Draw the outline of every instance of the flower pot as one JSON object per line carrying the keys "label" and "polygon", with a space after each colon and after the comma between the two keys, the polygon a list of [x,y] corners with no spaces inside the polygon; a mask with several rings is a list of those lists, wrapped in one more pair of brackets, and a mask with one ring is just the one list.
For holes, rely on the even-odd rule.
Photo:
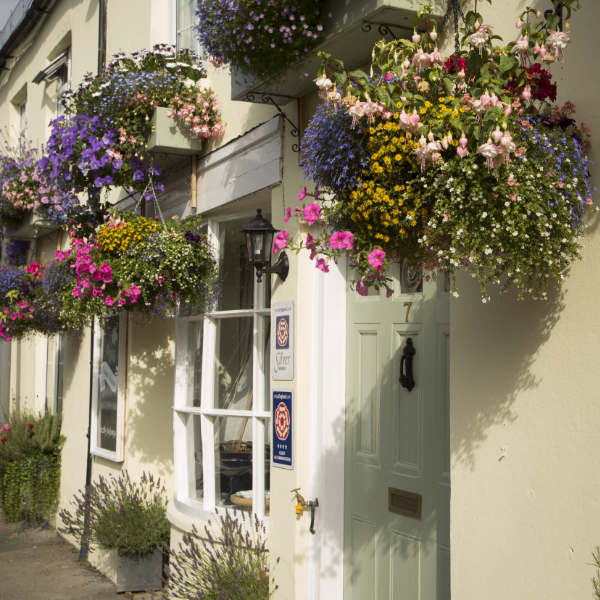
{"label": "flower pot", "polygon": [[13,239],[34,239],[51,231],[58,229],[58,225],[50,221],[44,216],[32,211],[25,216],[20,222],[16,223],[6,224],[4,228],[4,234],[6,238]]}
{"label": "flower pot", "polygon": [[195,154],[204,150],[204,141],[195,139],[190,136],[178,125],[174,119],[168,116],[169,109],[164,107],[157,107],[155,110],[152,123],[152,132],[148,140],[147,148],[150,153],[158,153],[171,154],[183,156]]}
{"label": "flower pot", "polygon": [[117,593],[125,592],[161,590],[162,586],[162,559],[163,561],[162,549],[158,548],[153,552],[142,556],[119,555],[115,549],[116,558],[115,579]]}

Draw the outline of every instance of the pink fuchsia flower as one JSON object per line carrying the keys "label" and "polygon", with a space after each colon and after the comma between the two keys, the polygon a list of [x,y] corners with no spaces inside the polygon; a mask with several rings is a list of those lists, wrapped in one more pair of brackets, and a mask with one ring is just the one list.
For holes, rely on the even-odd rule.
{"label": "pink fuchsia flower", "polygon": [[405,130],[413,133],[417,131],[421,124],[420,122],[420,118],[415,109],[412,114],[408,114],[403,109],[400,115],[400,126]]}
{"label": "pink fuchsia flower", "polygon": [[306,187],[303,187],[299,193],[298,196],[298,201],[300,202],[305,198],[307,194],[307,190]]}
{"label": "pink fuchsia flower", "polygon": [[546,40],[546,45],[548,48],[555,56],[558,60],[562,59],[564,55],[564,51],[570,41],[570,37],[567,32],[559,31],[549,30],[549,34]]}
{"label": "pink fuchsia flower", "polygon": [[378,271],[381,271],[381,268],[384,262],[385,253],[382,249],[375,248],[368,254],[367,259],[369,263],[372,267]]}
{"label": "pink fuchsia flower", "polygon": [[421,38],[421,36],[414,30],[413,34],[411,39],[413,43],[417,44],[420,42]]}
{"label": "pink fuchsia flower", "polygon": [[290,207],[286,207],[285,211],[284,222],[286,222],[286,223],[290,220],[291,216],[291,209]]}
{"label": "pink fuchsia flower", "polygon": [[288,246],[288,241],[290,233],[285,230],[280,230],[276,236],[273,242],[273,246],[272,253],[275,254],[280,250]]}
{"label": "pink fuchsia flower", "polygon": [[522,63],[524,62],[529,52],[529,41],[527,36],[523,36],[515,42],[513,48],[512,52],[518,55]]}
{"label": "pink fuchsia flower", "polygon": [[10,424],[7,423],[3,425],[3,430],[8,431],[12,430],[11,429],[11,428]]}
{"label": "pink fuchsia flower", "polygon": [[321,207],[317,204],[313,203],[309,203],[303,210],[303,214],[307,225],[312,226],[319,218]]}
{"label": "pink fuchsia flower", "polygon": [[326,260],[323,258],[318,258],[315,265],[316,267],[317,268],[326,273],[329,272],[329,267]]}
{"label": "pink fuchsia flower", "polygon": [[415,67],[419,73],[420,72],[428,68],[432,63],[432,59],[430,55],[426,53],[420,48],[415,54],[412,59],[412,63]]}
{"label": "pink fuchsia flower", "polygon": [[529,101],[531,98],[532,93],[531,92],[531,88],[528,86],[526,86],[523,90],[521,94],[521,96],[525,101]]}
{"label": "pink fuchsia flower", "polygon": [[477,152],[486,158],[486,167],[490,170],[494,168],[494,159],[498,156],[499,152],[498,147],[494,144],[493,144],[491,139],[487,139],[489,140],[484,144],[479,147]]}
{"label": "pink fuchsia flower", "polygon": [[111,296],[106,296],[104,300],[106,306],[113,306],[115,301]]}
{"label": "pink fuchsia flower", "polygon": [[479,50],[480,55],[482,55],[483,48],[486,44],[490,38],[491,34],[491,27],[488,25],[481,25],[475,32],[467,37],[467,41],[470,45]]}
{"label": "pink fuchsia flower", "polygon": [[458,156],[462,158],[463,158],[469,154],[469,151],[464,147],[459,146],[456,151]]}

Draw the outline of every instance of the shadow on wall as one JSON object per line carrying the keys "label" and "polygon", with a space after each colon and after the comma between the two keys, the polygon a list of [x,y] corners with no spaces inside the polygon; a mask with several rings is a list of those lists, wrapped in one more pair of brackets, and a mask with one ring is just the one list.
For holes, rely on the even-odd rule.
{"label": "shadow on wall", "polygon": [[517,300],[512,291],[505,294],[492,293],[490,302],[484,305],[479,299],[479,284],[464,274],[459,274],[458,285],[461,296],[451,302],[451,404],[460,403],[461,411],[451,411],[450,431],[451,435],[452,463],[463,463],[474,469],[477,449],[485,440],[489,429],[496,426],[508,426],[517,419],[512,406],[521,392],[537,387],[541,383],[533,369],[538,351],[549,338],[565,306],[563,289],[552,290],[547,301]]}
{"label": "shadow on wall", "polygon": [[162,320],[158,319],[148,320],[134,312],[130,318],[130,330],[131,334],[129,347],[128,384],[126,435],[126,464],[130,472],[148,470],[160,477],[166,485],[170,485],[173,465],[172,436],[174,373],[173,343],[174,331],[174,319]]}

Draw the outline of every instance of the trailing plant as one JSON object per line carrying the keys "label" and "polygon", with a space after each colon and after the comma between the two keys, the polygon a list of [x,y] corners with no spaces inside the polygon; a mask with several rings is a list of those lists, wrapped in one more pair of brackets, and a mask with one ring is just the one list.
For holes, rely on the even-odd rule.
{"label": "trailing plant", "polygon": [[[191,138],[206,139],[221,136],[224,129],[214,92],[199,83],[206,74],[197,55],[188,50],[177,51],[171,46],[161,43],[150,50],[141,50],[128,55],[117,53],[100,75],[87,74],[77,89],[65,93],[62,98],[69,115],[53,121],[45,157],[41,163],[45,177],[60,189],[63,197],[74,203],[67,216],[80,235],[88,235],[92,227],[104,221],[108,213],[107,204],[102,202],[102,193],[114,187],[122,187],[130,193],[145,193],[148,200],[152,197],[147,185],[152,181],[155,192],[165,190],[158,178],[162,172],[152,164],[152,157],[147,151],[147,141],[152,129],[152,116],[156,107],[162,106],[170,109],[169,113]],[[85,207],[78,204],[77,195],[83,191],[88,195]]]}
{"label": "trailing plant", "polygon": [[0,503],[5,519],[10,522],[25,521],[29,523],[45,522],[53,516],[58,500],[61,460],[59,455],[65,438],[60,434],[61,424],[61,415],[38,416],[24,413],[12,415],[8,423],[0,426]]}
{"label": "trailing plant", "polygon": [[196,312],[205,308],[214,295],[217,269],[215,260],[200,219],[196,217],[163,222],[127,213],[115,213],[109,221],[97,228],[93,238],[86,242],[81,239],[72,239],[71,250],[55,252],[57,260],[67,264],[76,278],[73,286],[62,295],[63,317],[75,325],[88,323],[95,317],[109,316],[119,310],[137,310],[152,316],[173,314],[182,309]]}
{"label": "trailing plant", "polygon": [[32,146],[28,140],[21,136],[16,145],[12,146],[6,141],[2,144],[2,154],[0,154],[0,220],[5,224],[14,224],[19,222],[28,214],[34,211],[39,215],[58,225],[63,224],[66,220],[65,211],[71,208],[73,200],[69,198],[65,198],[56,184],[43,172],[42,152]]}
{"label": "trailing plant", "polygon": [[35,261],[26,266],[0,265],[0,338],[8,341],[21,338],[33,333],[51,334],[70,329],[73,325],[63,317],[63,298],[72,288],[75,282],[75,278],[68,266],[57,263],[42,265]]}
{"label": "trailing plant", "polygon": [[323,2],[312,0],[198,0],[198,33],[202,45],[216,65],[229,64],[233,67],[260,77],[270,77],[278,74],[292,63],[301,59],[323,38],[325,19]]}
{"label": "trailing plant", "polygon": [[600,547],[596,547],[592,555],[593,557],[593,565],[596,569],[596,574],[593,576],[592,581],[594,589],[594,596],[595,600],[600,600]]}
{"label": "trailing plant", "polygon": [[72,500],[73,509],[64,509],[59,514],[63,525],[58,529],[61,533],[74,536],[78,539],[86,538],[90,549],[97,545],[105,549],[116,549],[120,555],[137,556],[151,553],[168,542],[170,526],[166,516],[166,493],[160,479],[155,479],[153,475],[143,472],[138,482],[132,480],[127,471],[123,470],[117,475],[112,475],[107,478],[101,476],[86,489],[78,492]]}
{"label": "trailing plant", "polygon": [[[305,173],[317,184],[313,195],[302,189],[295,215],[311,230],[307,238],[294,241],[286,230],[275,238],[274,251],[289,245],[294,249],[308,248],[317,268],[327,272],[331,261],[347,254],[351,266],[358,270],[357,291],[366,295],[370,286],[389,288],[386,270],[390,261],[406,258],[427,269],[449,271],[456,294],[455,270],[464,269],[480,281],[483,301],[489,300],[489,284],[516,288],[519,295],[546,299],[549,286],[561,280],[572,261],[578,257],[586,207],[592,207],[588,128],[573,121],[574,105],[555,106],[556,86],[544,66],[561,59],[570,38],[568,31],[558,31],[556,15],[544,15],[528,8],[518,17],[518,39],[502,45],[477,12],[467,12],[459,50],[444,58],[437,47],[438,35],[428,9],[421,11],[412,39],[376,43],[370,72],[346,71],[341,62],[322,52],[322,68],[315,82],[325,102],[312,119],[301,148]],[[332,130],[338,132],[339,148],[333,148]],[[565,3],[569,13],[579,7],[575,1]]]}
{"label": "trailing plant", "polygon": [[266,531],[264,525],[255,517],[251,517],[242,512],[240,517],[225,510],[213,527],[210,522],[205,526],[203,535],[194,526],[191,533],[186,533],[177,550],[170,553],[168,587],[169,597],[179,600],[267,600],[271,595],[271,582],[269,576],[268,551],[266,547]]}

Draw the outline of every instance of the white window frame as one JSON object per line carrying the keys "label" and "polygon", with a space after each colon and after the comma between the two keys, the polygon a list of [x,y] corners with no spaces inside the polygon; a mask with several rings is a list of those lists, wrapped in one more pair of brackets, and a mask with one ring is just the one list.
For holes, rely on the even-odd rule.
{"label": "white window frame", "polygon": [[111,451],[97,446],[99,418],[99,400],[98,396],[101,361],[103,346],[104,331],[100,320],[96,318],[94,324],[94,339],[93,350],[94,354],[93,367],[92,398],[91,439],[90,448],[91,454],[116,462],[124,462],[124,441],[127,370],[127,350],[128,314],[120,314],[119,319],[119,340],[117,386],[117,416],[116,423],[117,427],[116,444],[116,451]]}
{"label": "white window frame", "polygon": [[[270,432],[271,412],[265,405],[267,377],[270,373],[270,365],[265,365],[265,346],[266,324],[270,322],[271,309],[264,307],[266,285],[270,285],[270,276],[265,276],[260,284],[255,282],[254,288],[253,309],[248,309],[208,312],[203,315],[176,319],[175,381],[174,398],[174,444],[175,500],[197,516],[208,519],[214,516],[216,506],[215,429],[214,417],[244,417],[250,420],[252,428],[252,492],[252,512],[265,522],[269,522],[265,512],[265,442]],[[217,321],[224,318],[253,317],[253,401],[251,410],[221,409],[214,406],[216,347],[217,339]],[[203,320],[201,400],[200,407],[193,407],[188,399],[194,385],[190,378],[190,361],[188,327],[190,322]],[[201,424],[203,485],[202,500],[193,499],[192,493],[195,488],[195,473],[193,455],[189,450],[190,444],[187,421],[195,415],[200,416]],[[222,220],[212,220],[208,222],[208,234],[216,255],[219,256],[219,224],[241,215],[230,216]]]}

